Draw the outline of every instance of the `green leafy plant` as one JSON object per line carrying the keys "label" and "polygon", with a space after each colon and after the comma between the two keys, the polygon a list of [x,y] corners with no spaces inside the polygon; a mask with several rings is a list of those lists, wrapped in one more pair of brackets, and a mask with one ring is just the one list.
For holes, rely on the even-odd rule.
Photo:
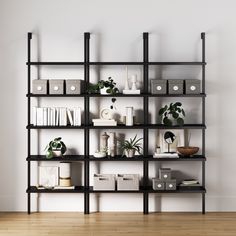
{"label": "green leafy plant", "polygon": [[184,120],[183,117],[185,117],[185,113],[183,108],[181,107],[182,105],[182,103],[178,102],[174,103],[170,103],[170,106],[166,105],[159,110],[159,116],[163,117],[162,118],[162,123],[163,121],[164,125],[171,126],[173,125],[173,120],[175,120],[177,124],[177,125],[181,126],[184,124]]}
{"label": "green leafy plant", "polygon": [[67,150],[66,146],[63,141],[60,140],[63,138],[59,137],[49,142],[49,143],[46,147],[45,149],[46,153],[46,157],[49,159],[53,158],[53,151],[61,151],[62,156],[66,151]]}
{"label": "green leafy plant", "polygon": [[100,80],[97,84],[93,85],[90,85],[88,89],[88,93],[99,93],[100,91],[100,89],[106,88],[106,92],[110,94],[115,94],[119,92],[119,90],[116,86],[116,84],[112,78],[110,77],[108,77],[108,80]]}
{"label": "green leafy plant", "polygon": [[120,143],[120,146],[123,152],[123,156],[125,153],[125,151],[133,150],[139,152],[137,153],[141,154],[141,151],[142,147],[140,141],[144,138],[141,138],[137,139],[137,135],[134,135],[136,136],[132,139],[131,137],[129,140],[124,140],[124,141]]}

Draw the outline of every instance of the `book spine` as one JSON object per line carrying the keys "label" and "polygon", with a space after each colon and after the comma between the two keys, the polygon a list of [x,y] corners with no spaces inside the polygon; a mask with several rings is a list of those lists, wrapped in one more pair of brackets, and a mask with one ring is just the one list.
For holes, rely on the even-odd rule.
{"label": "book spine", "polygon": [[51,122],[52,124],[50,125],[55,126],[56,124],[56,109],[55,108],[51,108]]}
{"label": "book spine", "polygon": [[60,112],[59,108],[56,108],[56,121],[55,125],[58,126],[59,126],[59,120]]}
{"label": "book spine", "polygon": [[67,109],[67,113],[69,121],[72,127],[74,124],[74,123],[70,109]]}
{"label": "book spine", "polygon": [[51,109],[49,106],[47,109],[47,125],[49,126],[53,125],[51,123]]}
{"label": "book spine", "polygon": [[78,106],[77,108],[74,108],[74,125],[77,126],[81,126],[81,110]]}
{"label": "book spine", "polygon": [[35,127],[37,124],[37,107],[33,106],[35,107],[32,107],[32,123]]}
{"label": "book spine", "polygon": [[66,126],[67,124],[67,119],[66,108],[62,107],[64,108],[60,108],[60,117],[59,122],[60,126]]}
{"label": "book spine", "polygon": [[47,108],[43,108],[43,125],[46,126],[48,125],[48,119],[47,112]]}
{"label": "book spine", "polygon": [[42,126],[43,124],[43,108],[37,108],[37,126]]}

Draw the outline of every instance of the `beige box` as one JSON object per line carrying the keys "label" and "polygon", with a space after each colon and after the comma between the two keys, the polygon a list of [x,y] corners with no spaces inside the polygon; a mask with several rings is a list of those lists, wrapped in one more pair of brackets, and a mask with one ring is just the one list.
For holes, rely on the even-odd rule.
{"label": "beige box", "polygon": [[38,79],[36,79],[32,81],[32,88],[33,94],[47,94],[48,88],[48,80]]}
{"label": "beige box", "polygon": [[117,190],[119,191],[126,190],[130,191],[131,190],[136,191],[134,190],[139,190],[139,175],[137,174],[118,174],[117,179]]}
{"label": "beige box", "polygon": [[66,80],[66,94],[81,94],[82,92],[82,81],[80,80]]}
{"label": "beige box", "polygon": [[93,190],[109,190],[114,191],[115,189],[115,175],[113,174],[94,174],[94,185]]}
{"label": "beige box", "polygon": [[61,80],[56,79],[52,80],[49,80],[49,94],[64,94],[64,80]]}

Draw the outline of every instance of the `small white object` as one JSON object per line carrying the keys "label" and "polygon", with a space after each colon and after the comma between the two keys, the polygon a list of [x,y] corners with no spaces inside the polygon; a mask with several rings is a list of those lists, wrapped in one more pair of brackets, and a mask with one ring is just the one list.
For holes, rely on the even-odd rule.
{"label": "small white object", "polygon": [[173,89],[174,90],[176,91],[180,88],[178,86],[174,86]]}
{"label": "small white object", "polygon": [[115,142],[115,132],[111,132],[109,133],[108,146],[108,155],[111,155],[109,156],[114,157],[115,155],[115,145],[116,147]]}
{"label": "small white object", "polygon": [[110,109],[105,108],[101,110],[100,113],[100,117],[103,119],[108,120],[112,119],[112,113],[111,109]]}
{"label": "small white object", "polygon": [[81,108],[79,107],[75,107],[73,110],[74,125],[75,126],[81,126]]}
{"label": "small white object", "polygon": [[161,86],[157,86],[156,88],[159,92],[162,88]]}
{"label": "small white object", "polygon": [[158,188],[162,188],[160,187],[163,185],[159,184],[157,186]]}
{"label": "small white object", "polygon": [[126,66],[126,76],[125,85],[125,89],[123,90],[130,90],[129,86],[128,77],[128,66]]}
{"label": "small white object", "polygon": [[101,89],[100,90],[100,94],[104,95],[108,95],[111,94],[107,92],[107,89],[109,89],[105,87]]}
{"label": "small white object", "polygon": [[67,109],[67,114],[69,121],[72,127],[74,124],[74,123],[70,109]]}
{"label": "small white object", "polygon": [[132,126],[133,124],[133,107],[126,107],[126,126]]}
{"label": "small white object", "polygon": [[75,91],[76,89],[76,87],[75,86],[71,86],[71,89],[70,87],[71,91]]}
{"label": "small white object", "polygon": [[40,91],[42,90],[42,86],[37,86],[37,90]]}
{"label": "small white object", "polygon": [[60,178],[71,178],[71,163],[65,162],[60,162]]}
{"label": "small white object", "polygon": [[62,155],[62,154],[61,150],[53,150],[52,152],[54,157],[61,157]]}
{"label": "small white object", "polygon": [[123,90],[123,94],[140,94],[140,90],[136,89],[138,90]]}
{"label": "small white object", "polygon": [[169,184],[169,188],[173,188],[173,184]]}
{"label": "small white object", "polygon": [[66,126],[67,124],[67,109],[63,107],[61,108],[60,108],[59,123],[60,126]]}
{"label": "small white object", "polygon": [[98,158],[102,158],[106,157],[106,152],[98,151],[97,151],[94,153],[94,157]]}
{"label": "small white object", "polygon": [[54,91],[58,91],[59,87],[57,86],[55,86],[53,87]]}
{"label": "small white object", "polygon": [[196,89],[196,86],[192,86],[189,88],[193,91],[197,90]]}
{"label": "small white object", "polygon": [[132,85],[131,90],[137,90],[137,85],[136,87],[137,79],[137,75],[135,74],[136,75],[132,75],[131,78]]}
{"label": "small white object", "polygon": [[165,174],[165,175],[162,176],[165,178],[167,178],[169,176]]}
{"label": "small white object", "polygon": [[58,167],[52,166],[39,166],[39,186],[48,187],[53,187],[57,185],[58,185]]}

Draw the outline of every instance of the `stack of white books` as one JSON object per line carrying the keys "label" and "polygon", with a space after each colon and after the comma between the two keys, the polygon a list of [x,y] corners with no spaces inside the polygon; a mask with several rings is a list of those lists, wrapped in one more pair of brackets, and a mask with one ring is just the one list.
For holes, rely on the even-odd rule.
{"label": "stack of white books", "polygon": [[81,126],[81,108],[77,107],[70,109],[63,107],[33,107],[32,110],[32,124],[35,126],[68,126],[68,122],[71,126]]}
{"label": "stack of white books", "polygon": [[181,186],[200,186],[199,182],[195,179],[185,179],[187,180],[183,180],[180,185]]}
{"label": "stack of white books", "polygon": [[154,153],[153,158],[179,158],[179,155],[176,153]]}
{"label": "stack of white books", "polygon": [[95,127],[96,126],[117,126],[117,121],[116,121],[113,119],[92,119],[92,121]]}

